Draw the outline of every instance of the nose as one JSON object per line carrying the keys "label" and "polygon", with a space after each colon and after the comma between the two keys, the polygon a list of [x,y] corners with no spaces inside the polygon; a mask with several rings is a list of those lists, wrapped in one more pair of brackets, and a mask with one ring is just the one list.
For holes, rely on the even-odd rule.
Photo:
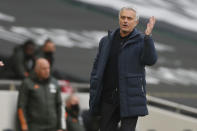
{"label": "nose", "polygon": [[48,74],[50,73],[50,69],[48,67],[46,70],[45,68],[45,73]]}
{"label": "nose", "polygon": [[128,22],[128,19],[126,17],[123,22],[126,23]]}

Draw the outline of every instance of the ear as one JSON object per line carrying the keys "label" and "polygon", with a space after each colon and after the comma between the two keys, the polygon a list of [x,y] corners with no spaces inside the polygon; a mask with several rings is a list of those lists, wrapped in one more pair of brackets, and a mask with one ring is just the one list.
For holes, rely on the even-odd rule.
{"label": "ear", "polygon": [[138,25],[139,21],[140,20],[136,20],[135,23],[135,27]]}

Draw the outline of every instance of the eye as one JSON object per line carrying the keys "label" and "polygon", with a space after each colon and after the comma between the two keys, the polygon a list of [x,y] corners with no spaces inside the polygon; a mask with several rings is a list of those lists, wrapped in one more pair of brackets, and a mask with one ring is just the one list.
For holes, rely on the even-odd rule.
{"label": "eye", "polygon": [[121,19],[126,19],[126,17],[125,16],[121,16]]}
{"label": "eye", "polygon": [[133,18],[131,17],[127,17],[128,20],[133,20]]}

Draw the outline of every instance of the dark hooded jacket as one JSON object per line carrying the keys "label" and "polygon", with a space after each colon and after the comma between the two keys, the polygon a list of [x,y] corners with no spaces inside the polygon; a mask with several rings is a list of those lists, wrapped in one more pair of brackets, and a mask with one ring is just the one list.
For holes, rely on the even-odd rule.
{"label": "dark hooded jacket", "polygon": [[[128,39],[121,48],[118,58],[118,67],[119,83],[119,87],[120,113],[121,117],[139,116],[143,116],[148,114],[147,106],[146,93],[145,67],[147,65],[151,66],[151,65],[155,64],[157,60],[157,56],[154,44],[152,38],[141,33],[135,28],[133,32]],[[114,38],[115,33],[118,29],[113,32],[107,34],[109,35],[104,37],[100,40],[99,46],[99,50],[96,57],[94,62],[90,80],[90,101],[89,99],[90,112],[94,114],[99,114],[100,108],[101,99],[103,87],[103,77],[106,65],[109,55],[111,45],[113,44],[112,41]]]}

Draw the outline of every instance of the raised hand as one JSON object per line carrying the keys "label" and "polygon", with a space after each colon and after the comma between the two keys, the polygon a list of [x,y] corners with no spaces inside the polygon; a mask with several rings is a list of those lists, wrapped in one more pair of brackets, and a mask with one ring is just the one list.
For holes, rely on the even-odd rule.
{"label": "raised hand", "polygon": [[145,35],[150,35],[151,34],[155,24],[156,20],[154,16],[152,16],[152,18],[151,16],[147,25],[147,27],[145,31]]}

